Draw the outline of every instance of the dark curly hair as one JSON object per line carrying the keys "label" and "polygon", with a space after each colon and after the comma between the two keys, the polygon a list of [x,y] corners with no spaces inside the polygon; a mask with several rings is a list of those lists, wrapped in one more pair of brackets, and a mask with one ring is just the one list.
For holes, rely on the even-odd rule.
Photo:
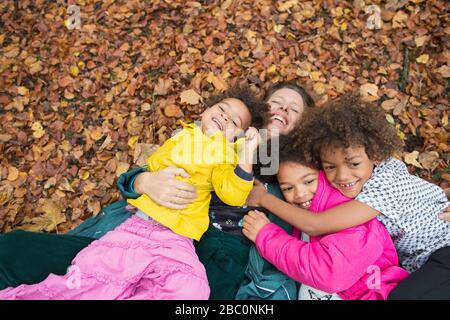
{"label": "dark curly hair", "polygon": [[220,94],[216,94],[210,97],[205,103],[206,107],[210,107],[218,103],[223,100],[228,98],[232,98],[237,99],[243,102],[247,107],[251,115],[251,126],[260,129],[263,124],[263,119],[264,111],[267,107],[265,105],[248,86],[235,86],[224,92]]}
{"label": "dark curly hair", "polygon": [[314,168],[322,169],[320,157],[322,151],[340,148],[346,148],[360,146],[364,147],[368,158],[374,161],[381,161],[390,157],[401,148],[402,144],[397,135],[395,128],[387,122],[384,111],[373,104],[361,101],[359,97],[354,94],[348,94],[328,103],[323,107],[306,110],[303,119],[295,133],[297,141],[296,145],[302,148],[306,161],[311,164]]}
{"label": "dark curly hair", "polygon": [[279,163],[287,162],[291,162],[299,164],[310,167],[313,167],[311,163],[307,161],[306,157],[301,146],[297,135],[291,136],[279,136]]}

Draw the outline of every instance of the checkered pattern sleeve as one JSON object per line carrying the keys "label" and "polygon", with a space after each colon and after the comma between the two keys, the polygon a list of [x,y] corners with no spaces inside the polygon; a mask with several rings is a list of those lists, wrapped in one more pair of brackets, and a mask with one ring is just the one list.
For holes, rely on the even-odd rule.
{"label": "checkered pattern sleeve", "polygon": [[[374,171],[371,177],[364,186],[362,191],[355,199],[365,204],[378,211],[382,214],[391,218],[397,214],[397,210],[395,208],[396,198],[401,197],[401,192],[410,192],[398,186],[399,180],[403,174],[408,174],[406,167],[402,168],[402,163],[398,163],[391,161],[386,161],[379,165]],[[407,172],[402,173],[403,170]]]}

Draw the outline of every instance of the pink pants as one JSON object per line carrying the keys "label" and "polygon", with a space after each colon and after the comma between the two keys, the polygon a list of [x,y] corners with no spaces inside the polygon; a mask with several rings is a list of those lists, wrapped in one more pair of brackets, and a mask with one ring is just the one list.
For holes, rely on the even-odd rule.
{"label": "pink pants", "polygon": [[50,274],[43,282],[32,285],[21,285],[15,288],[8,288],[0,291],[0,300],[11,299],[103,299],[110,300],[114,299],[191,300],[209,299],[210,291],[204,267],[197,256],[191,239],[178,235],[167,228],[152,220],[148,221],[133,215],[113,231],[108,232],[104,237],[91,243],[88,247],[79,252],[65,276]]}

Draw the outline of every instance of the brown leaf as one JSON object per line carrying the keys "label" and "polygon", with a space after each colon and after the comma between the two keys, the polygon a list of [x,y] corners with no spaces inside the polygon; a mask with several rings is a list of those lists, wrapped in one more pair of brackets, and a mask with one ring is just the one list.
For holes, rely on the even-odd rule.
{"label": "brown leaf", "polygon": [[143,125],[141,121],[140,117],[134,117],[130,119],[127,124],[127,129],[128,133],[132,136],[140,135],[141,134],[143,129]]}
{"label": "brown leaf", "polygon": [[8,173],[7,180],[10,181],[15,181],[19,176],[19,170],[14,167],[9,167],[8,169]]}
{"label": "brown leaf", "polygon": [[66,87],[72,84],[73,82],[73,78],[71,76],[67,75],[67,76],[62,77],[58,79],[58,83],[60,87]]}
{"label": "brown leaf", "polygon": [[160,96],[166,95],[169,91],[173,84],[173,80],[169,78],[170,79],[159,78],[158,81],[157,85],[155,86],[154,91],[157,95],[162,95]]}
{"label": "brown leaf", "polygon": [[360,94],[363,101],[371,102],[375,101],[379,99],[378,94],[378,86],[372,83],[366,83],[360,87]]}
{"label": "brown leaf", "polygon": [[418,160],[422,165],[424,169],[430,170],[432,171],[436,169],[439,164],[439,155],[438,153],[434,151],[429,151],[431,152],[424,152],[419,155]]}
{"label": "brown leaf", "polygon": [[178,106],[174,104],[169,104],[171,105],[167,105],[164,109],[164,112],[167,117],[174,117],[178,118],[183,117],[184,114],[183,113],[179,106]]}
{"label": "brown leaf", "polygon": [[191,105],[197,105],[201,100],[202,102],[202,97],[193,90],[191,89],[189,89],[184,91],[180,94],[181,102],[182,103],[187,103]]}
{"label": "brown leaf", "polygon": [[119,162],[116,171],[116,176],[118,177],[122,174],[128,171],[130,164],[125,162]]}
{"label": "brown leaf", "polygon": [[214,75],[214,73],[210,72],[208,75],[206,80],[210,83],[212,83],[216,89],[220,92],[227,90],[228,86],[224,80],[222,79],[220,75],[218,76]]}

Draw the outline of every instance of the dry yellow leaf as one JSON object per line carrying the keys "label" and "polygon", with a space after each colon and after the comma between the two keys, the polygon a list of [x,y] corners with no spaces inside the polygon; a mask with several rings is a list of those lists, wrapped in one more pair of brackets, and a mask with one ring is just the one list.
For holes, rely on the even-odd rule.
{"label": "dry yellow leaf", "polygon": [[83,170],[81,175],[81,179],[83,180],[87,180],[89,178],[90,174],[90,172],[86,170]]}
{"label": "dry yellow leaf", "polygon": [[429,60],[429,55],[427,54],[424,54],[420,55],[420,56],[416,58],[416,62],[420,63],[421,64],[427,64],[427,63]]}
{"label": "dry yellow leaf", "polygon": [[90,132],[90,136],[93,140],[97,141],[101,139],[103,136],[102,128],[100,127],[96,127],[95,129]]}
{"label": "dry yellow leaf", "polygon": [[75,96],[74,94],[66,89],[65,88],[64,94],[64,98],[68,100],[72,100]]}
{"label": "dry yellow leaf", "polygon": [[202,101],[202,97],[196,92],[192,89],[190,89],[183,91],[180,95],[181,103],[187,103],[191,105],[195,105]]}
{"label": "dry yellow leaf", "polygon": [[442,66],[436,69],[436,72],[440,73],[444,78],[450,78],[450,68],[446,65],[442,65]]}
{"label": "dry yellow leaf", "polygon": [[310,73],[310,76],[311,80],[315,81],[319,81],[322,74],[320,71],[314,71]]}
{"label": "dry yellow leaf", "polygon": [[58,187],[59,190],[70,192],[75,192],[67,179],[68,178],[64,178]]}
{"label": "dry yellow leaf", "polygon": [[138,140],[139,138],[139,136],[135,136],[131,137],[128,141],[128,146],[131,148],[133,148]]}
{"label": "dry yellow leaf", "polygon": [[17,93],[20,95],[24,96],[29,95],[29,89],[23,86],[19,86],[18,88],[17,86]]}
{"label": "dry yellow leaf", "polygon": [[151,105],[148,103],[146,102],[141,105],[141,110],[144,111],[150,111],[151,109]]}
{"label": "dry yellow leaf", "polygon": [[38,139],[42,137],[45,133],[45,131],[42,126],[40,122],[38,121],[36,122],[34,122],[31,128],[33,132],[33,137]]}
{"label": "dry yellow leaf", "polygon": [[56,186],[56,178],[54,177],[52,177],[48,179],[44,186],[44,189],[48,189],[54,186],[55,184]]}
{"label": "dry yellow leaf", "polygon": [[395,28],[400,28],[404,27],[408,18],[408,15],[404,12],[401,10],[394,15],[394,16],[392,20],[392,26],[395,30]]}
{"label": "dry yellow leaf", "polygon": [[277,69],[276,65],[272,64],[267,70],[267,74],[271,74],[275,73]]}
{"label": "dry yellow leaf", "polygon": [[422,37],[417,37],[414,39],[415,41],[416,46],[419,47],[423,46],[425,42],[428,38],[428,36],[420,36]]}
{"label": "dry yellow leaf", "polygon": [[206,80],[210,83],[212,83],[216,89],[220,92],[227,90],[228,86],[224,80],[219,76],[214,75],[214,73],[210,72],[208,75]]}
{"label": "dry yellow leaf", "polygon": [[119,162],[117,166],[116,172],[116,176],[118,177],[122,174],[128,171],[130,164],[125,162]]}
{"label": "dry yellow leaf", "polygon": [[416,167],[421,168],[423,168],[421,164],[417,161],[418,155],[419,157],[419,152],[417,151],[413,151],[413,152],[405,154],[404,157],[404,159],[405,163],[413,165]]}
{"label": "dry yellow leaf", "polygon": [[79,68],[75,65],[71,65],[73,66],[70,66],[70,74],[75,77],[78,76],[79,72]]}
{"label": "dry yellow leaf", "polygon": [[284,27],[284,25],[279,24],[275,24],[273,28],[276,33],[280,33]]}
{"label": "dry yellow leaf", "polygon": [[7,180],[9,181],[13,181],[17,180],[18,176],[19,176],[19,172],[17,168],[13,167],[9,167],[8,169],[8,173]]}
{"label": "dry yellow leaf", "polygon": [[325,83],[317,82],[315,84],[314,82],[313,88],[315,92],[319,95],[321,95],[325,93],[326,92],[326,88],[324,84]]}
{"label": "dry yellow leaf", "polygon": [[43,70],[43,68],[41,62],[42,61],[38,61],[34,63],[30,66],[29,71],[32,75],[33,74],[37,73]]}

